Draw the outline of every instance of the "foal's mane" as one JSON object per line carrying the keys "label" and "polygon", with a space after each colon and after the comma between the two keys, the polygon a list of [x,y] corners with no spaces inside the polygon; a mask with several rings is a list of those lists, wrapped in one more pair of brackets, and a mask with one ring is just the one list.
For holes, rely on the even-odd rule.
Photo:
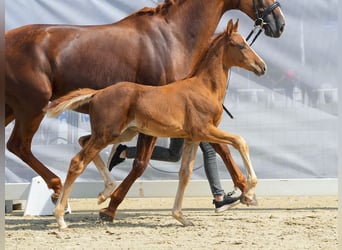
{"label": "foal's mane", "polygon": [[228,40],[229,38],[227,34],[227,30],[223,31],[225,32],[220,33],[214,37],[208,46],[205,51],[206,52],[202,54],[196,62],[195,66],[192,69],[190,73],[186,78],[193,77],[203,64],[207,64],[205,63],[211,58],[216,55],[218,50],[222,47],[222,43]]}
{"label": "foal's mane", "polygon": [[158,14],[165,15],[168,11],[171,6],[175,5],[177,0],[166,0],[162,3],[159,3],[156,8],[150,7],[145,7],[142,9],[136,12],[136,15],[156,15]]}

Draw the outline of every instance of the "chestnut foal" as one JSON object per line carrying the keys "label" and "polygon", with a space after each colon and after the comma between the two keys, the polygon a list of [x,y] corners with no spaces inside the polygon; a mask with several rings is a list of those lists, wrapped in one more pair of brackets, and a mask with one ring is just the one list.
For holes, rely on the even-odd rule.
{"label": "chestnut foal", "polygon": [[[188,78],[160,87],[140,85],[132,82],[122,82],[100,90],[84,89],[76,90],[52,102],[46,110],[49,116],[55,116],[67,109],[73,110],[87,102],[90,106],[91,134],[83,139],[83,148],[71,161],[61,196],[56,204],[55,215],[59,228],[63,229],[67,227],[64,218],[64,211],[73,184],[76,179],[99,152],[109,144],[113,144],[131,140],[138,133],[142,133],[156,137],[166,137],[185,138],[185,143],[179,175],[179,185],[172,213],[174,217],[184,225],[194,225],[183,216],[181,209],[185,189],[190,179],[199,142],[204,141],[229,144],[239,151],[248,172],[248,184],[250,188],[246,196],[252,198],[257,181],[250,159],[248,146],[242,137],[221,130],[217,128],[221,120],[222,114],[222,103],[226,89],[228,72],[232,66],[237,66],[253,72],[257,75],[263,75],[266,71],[266,66],[262,59],[253,51],[242,36],[237,33],[238,20],[235,24],[230,20],[225,31],[215,38]],[[112,198],[120,191],[125,182],[124,180],[113,193]],[[155,141],[152,141],[150,146],[154,147]],[[129,174],[126,178],[132,178]]]}

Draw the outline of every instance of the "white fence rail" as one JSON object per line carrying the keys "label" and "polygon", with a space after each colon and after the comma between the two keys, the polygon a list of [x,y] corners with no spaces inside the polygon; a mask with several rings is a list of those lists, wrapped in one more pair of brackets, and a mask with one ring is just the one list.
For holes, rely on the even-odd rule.
{"label": "white fence rail", "polygon": [[[338,191],[338,178],[327,178],[325,179],[289,179],[285,180],[277,179],[263,179],[259,180],[256,191],[257,196],[283,196],[287,195],[292,196],[302,196],[337,195]],[[135,182],[128,193],[127,197],[174,197],[177,189],[178,181],[174,180],[168,181],[139,181]],[[96,182],[76,182],[70,197],[73,198],[96,198],[99,192],[103,189],[104,185],[102,181]],[[30,187],[30,183],[7,183],[5,186],[6,191],[5,200],[25,200],[27,199]],[[207,180],[194,180],[190,182],[186,192],[186,196],[211,196]],[[221,184],[225,187],[233,187],[233,184],[231,180],[223,180]]]}

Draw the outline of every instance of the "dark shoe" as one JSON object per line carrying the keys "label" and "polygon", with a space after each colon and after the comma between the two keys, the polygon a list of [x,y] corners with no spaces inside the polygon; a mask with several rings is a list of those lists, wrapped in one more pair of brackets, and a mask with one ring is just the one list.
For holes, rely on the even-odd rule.
{"label": "dark shoe", "polygon": [[117,165],[125,160],[125,158],[121,158],[120,155],[122,152],[123,151],[127,149],[127,146],[125,145],[119,144],[110,162],[109,166],[109,170],[110,172],[113,168],[113,167]]}
{"label": "dark shoe", "polygon": [[222,212],[239,204],[240,202],[240,197],[233,197],[226,195],[224,195],[224,197],[222,201],[217,201],[213,200],[213,204],[215,204],[215,212],[218,213]]}

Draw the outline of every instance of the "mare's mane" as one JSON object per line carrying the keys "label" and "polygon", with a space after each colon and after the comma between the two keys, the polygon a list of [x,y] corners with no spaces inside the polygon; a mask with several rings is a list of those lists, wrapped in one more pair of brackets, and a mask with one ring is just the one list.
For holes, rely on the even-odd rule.
{"label": "mare's mane", "polygon": [[175,5],[175,0],[166,0],[162,3],[159,3],[155,8],[151,7],[145,7],[142,9],[136,12],[136,15],[156,15],[158,14],[165,15],[168,11],[171,6]]}

